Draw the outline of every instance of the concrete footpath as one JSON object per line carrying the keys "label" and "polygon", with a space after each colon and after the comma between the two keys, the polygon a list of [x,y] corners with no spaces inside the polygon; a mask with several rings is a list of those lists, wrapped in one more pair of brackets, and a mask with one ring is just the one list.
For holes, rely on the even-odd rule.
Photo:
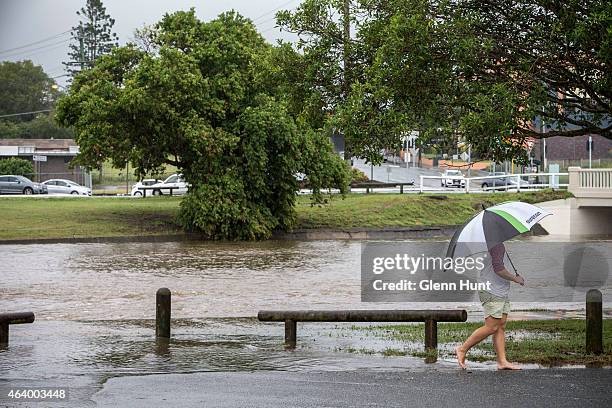
{"label": "concrete footpath", "polygon": [[220,372],[119,377],[109,379],[104,386],[92,399],[101,407],[340,407],[484,407],[488,408],[533,406],[546,407],[593,407],[612,406],[612,369],[568,369],[543,369],[514,372],[445,370],[390,371],[310,372]]}

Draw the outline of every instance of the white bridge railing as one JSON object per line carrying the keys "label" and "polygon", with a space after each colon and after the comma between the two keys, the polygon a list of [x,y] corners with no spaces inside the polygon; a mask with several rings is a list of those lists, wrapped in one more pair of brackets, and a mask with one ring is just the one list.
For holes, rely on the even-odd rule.
{"label": "white bridge railing", "polygon": [[577,198],[612,198],[612,168],[592,169],[583,169],[579,167],[568,167],[569,179],[569,185],[568,190]]}
{"label": "white bridge railing", "polygon": [[[458,188],[466,193],[478,191],[506,191],[519,192],[523,190],[529,190],[547,188],[567,188],[568,184],[564,183],[560,183],[560,176],[569,176],[569,173],[526,173],[502,175],[470,177],[442,176],[432,176],[420,175],[420,185],[417,187],[419,192],[432,191],[448,191],[453,188],[445,185],[444,180],[460,180]],[[425,185],[425,180],[440,180],[441,186],[439,187]],[[535,178],[539,180],[543,178],[546,182],[529,183],[524,178]]]}

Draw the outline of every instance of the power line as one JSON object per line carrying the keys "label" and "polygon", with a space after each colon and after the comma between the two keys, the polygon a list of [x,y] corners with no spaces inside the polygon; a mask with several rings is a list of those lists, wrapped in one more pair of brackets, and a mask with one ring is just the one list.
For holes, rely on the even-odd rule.
{"label": "power line", "polygon": [[39,113],[47,112],[51,112],[52,111],[48,109],[46,110],[41,110],[28,112],[16,113],[12,114],[0,115],[0,118],[8,117],[25,115]]}
{"label": "power line", "polygon": [[275,26],[271,27],[262,31],[260,31],[260,34],[263,34],[272,30],[276,29],[281,30],[281,27],[280,27]]}
{"label": "power line", "polygon": [[50,37],[45,38],[34,42],[17,47],[0,51],[0,54],[4,54],[10,52],[24,48],[27,48],[33,45],[35,45],[51,40],[55,39],[64,35],[71,32],[71,30],[68,30]]}
{"label": "power line", "polygon": [[254,23],[258,20],[272,13],[277,11],[282,8],[294,2],[296,0],[290,0],[280,5],[276,8],[265,13],[259,16],[252,20]]}
{"label": "power line", "polygon": [[68,38],[61,41],[54,43],[48,44],[44,46],[39,47],[28,50],[10,54],[6,55],[1,54],[3,59],[4,58],[8,58],[22,55],[26,55],[27,56],[35,54],[41,50],[60,48],[57,46],[65,43],[71,40],[71,38]]}

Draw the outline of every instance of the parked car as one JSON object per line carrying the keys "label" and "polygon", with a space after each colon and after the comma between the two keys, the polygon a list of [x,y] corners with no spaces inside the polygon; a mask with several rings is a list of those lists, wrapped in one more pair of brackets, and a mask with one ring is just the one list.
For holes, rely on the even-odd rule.
{"label": "parked car", "polygon": [[149,187],[158,183],[159,183],[163,182],[161,180],[153,179],[143,179],[138,182],[132,186],[132,187],[130,195],[133,196],[143,196],[143,190],[139,189],[142,187]]}
{"label": "parked car", "polygon": [[[485,190],[490,188],[494,188],[507,186],[509,188],[517,188],[517,182],[516,177],[499,177],[502,176],[507,176],[510,174],[503,172],[492,172],[487,175],[493,178],[483,180],[481,187]],[[520,188],[528,188],[531,184],[526,180],[520,178]]]}
{"label": "parked car", "polygon": [[482,189],[487,189],[490,187],[500,187],[505,186],[509,184],[509,177],[494,177],[497,176],[504,176],[508,174],[504,172],[490,172],[486,175],[492,178],[484,179],[481,185]]}
{"label": "parked car", "polygon": [[463,175],[460,170],[447,170],[442,174],[441,185],[443,187],[459,187],[457,188],[465,187],[466,181]]}
{"label": "parked car", "polygon": [[178,174],[175,174],[170,176],[162,182],[151,185],[153,189],[152,192],[153,195],[159,195],[170,194],[170,188],[172,188],[172,195],[179,195],[187,193],[188,189],[188,184],[182,179],[182,175]]}
{"label": "parked car", "polygon": [[62,194],[81,195],[92,196],[92,191],[89,187],[82,186],[70,180],[62,179],[51,179],[41,183],[47,187],[49,194]]}
{"label": "parked car", "polygon": [[0,175],[0,194],[24,194],[28,195],[33,194],[47,194],[47,187],[43,184],[33,182],[24,176],[10,175]]}

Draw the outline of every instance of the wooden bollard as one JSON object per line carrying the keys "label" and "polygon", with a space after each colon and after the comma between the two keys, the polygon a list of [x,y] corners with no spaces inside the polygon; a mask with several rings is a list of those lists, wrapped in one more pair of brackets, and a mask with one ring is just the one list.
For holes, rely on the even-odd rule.
{"label": "wooden bollard", "polygon": [[426,319],[425,322],[425,351],[437,350],[437,322],[432,319]]}
{"label": "wooden bollard", "polygon": [[285,320],[285,344],[287,348],[296,348],[297,328],[297,322],[294,320]]}
{"label": "wooden bollard", "polygon": [[602,321],[602,293],[596,289],[590,289],[586,295],[586,353],[600,354],[603,352]]}
{"label": "wooden bollard", "polygon": [[167,288],[159,288],[156,294],[156,337],[166,338],[170,338],[171,314],[171,291]]}
{"label": "wooden bollard", "polygon": [[0,322],[0,346],[7,346],[9,343],[9,326],[8,322]]}

